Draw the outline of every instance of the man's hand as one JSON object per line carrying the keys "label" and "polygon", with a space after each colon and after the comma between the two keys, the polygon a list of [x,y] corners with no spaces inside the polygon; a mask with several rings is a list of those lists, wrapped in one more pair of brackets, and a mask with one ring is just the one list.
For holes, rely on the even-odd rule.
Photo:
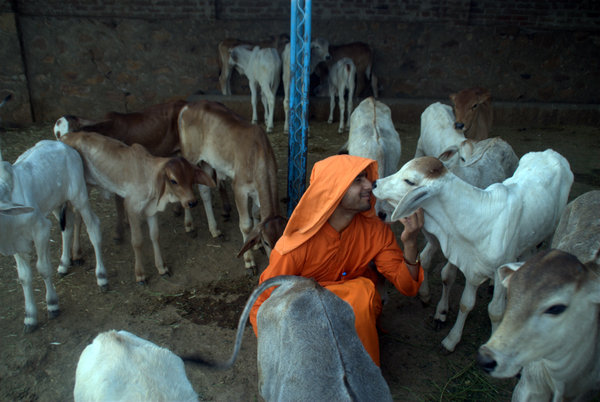
{"label": "man's hand", "polygon": [[404,225],[404,229],[401,235],[401,240],[404,245],[411,244],[411,243],[416,246],[417,238],[423,226],[424,222],[424,213],[421,207],[410,216],[400,219],[400,222]]}

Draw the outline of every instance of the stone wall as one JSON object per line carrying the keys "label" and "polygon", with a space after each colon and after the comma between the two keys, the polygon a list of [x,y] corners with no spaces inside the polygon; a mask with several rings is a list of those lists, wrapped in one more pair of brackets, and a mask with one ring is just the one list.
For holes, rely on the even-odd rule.
{"label": "stone wall", "polygon": [[[107,110],[133,111],[174,98],[187,97],[198,91],[208,94],[218,94],[216,44],[227,36],[257,41],[289,31],[289,0],[160,0],[0,0],[0,50],[3,62],[0,68],[0,97],[12,92],[13,100],[0,111],[3,120],[18,123],[53,120],[66,112],[99,119]],[[334,44],[362,41],[369,43],[375,51],[375,72],[379,78],[382,98],[406,100],[447,99],[449,93],[471,86],[483,86],[490,89],[497,104],[511,104],[578,105],[591,112],[591,121],[600,120],[600,69],[600,6],[598,2],[515,0],[502,2],[487,0],[408,0],[396,2],[380,0],[323,0],[313,3],[312,35],[324,37]],[[233,93],[249,94],[247,81],[234,73]],[[278,100],[277,116],[281,116],[281,104]],[[249,105],[242,110],[249,117]]]}

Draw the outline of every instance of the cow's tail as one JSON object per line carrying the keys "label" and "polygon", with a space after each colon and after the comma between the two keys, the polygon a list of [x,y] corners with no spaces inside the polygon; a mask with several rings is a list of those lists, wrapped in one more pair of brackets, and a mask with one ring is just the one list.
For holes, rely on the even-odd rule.
{"label": "cow's tail", "polygon": [[291,278],[296,279],[299,277],[288,275],[282,275],[270,279],[257,286],[250,296],[239,319],[235,343],[233,352],[229,360],[222,362],[216,362],[208,360],[203,357],[196,354],[181,356],[182,360],[215,369],[222,370],[229,369],[234,364],[242,344],[243,334],[251,309],[261,294],[267,289],[274,286],[279,286],[290,281]]}

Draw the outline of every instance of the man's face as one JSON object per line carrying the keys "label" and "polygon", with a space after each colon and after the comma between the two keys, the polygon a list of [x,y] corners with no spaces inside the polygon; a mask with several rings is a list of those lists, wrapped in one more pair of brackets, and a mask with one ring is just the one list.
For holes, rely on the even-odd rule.
{"label": "man's face", "polygon": [[357,212],[363,212],[369,210],[371,207],[371,202],[372,182],[367,177],[366,171],[362,171],[354,180],[346,192],[340,203],[341,207],[347,210]]}

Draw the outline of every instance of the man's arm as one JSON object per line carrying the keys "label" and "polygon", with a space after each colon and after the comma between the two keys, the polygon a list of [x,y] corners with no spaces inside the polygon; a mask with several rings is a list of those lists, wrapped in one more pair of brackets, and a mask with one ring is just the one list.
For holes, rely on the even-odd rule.
{"label": "man's arm", "polygon": [[403,244],[404,258],[409,271],[414,280],[418,280],[419,274],[419,261],[417,260],[418,254],[417,238],[424,224],[424,213],[421,207],[415,213],[405,218],[400,219],[400,222],[405,226],[400,238]]}

